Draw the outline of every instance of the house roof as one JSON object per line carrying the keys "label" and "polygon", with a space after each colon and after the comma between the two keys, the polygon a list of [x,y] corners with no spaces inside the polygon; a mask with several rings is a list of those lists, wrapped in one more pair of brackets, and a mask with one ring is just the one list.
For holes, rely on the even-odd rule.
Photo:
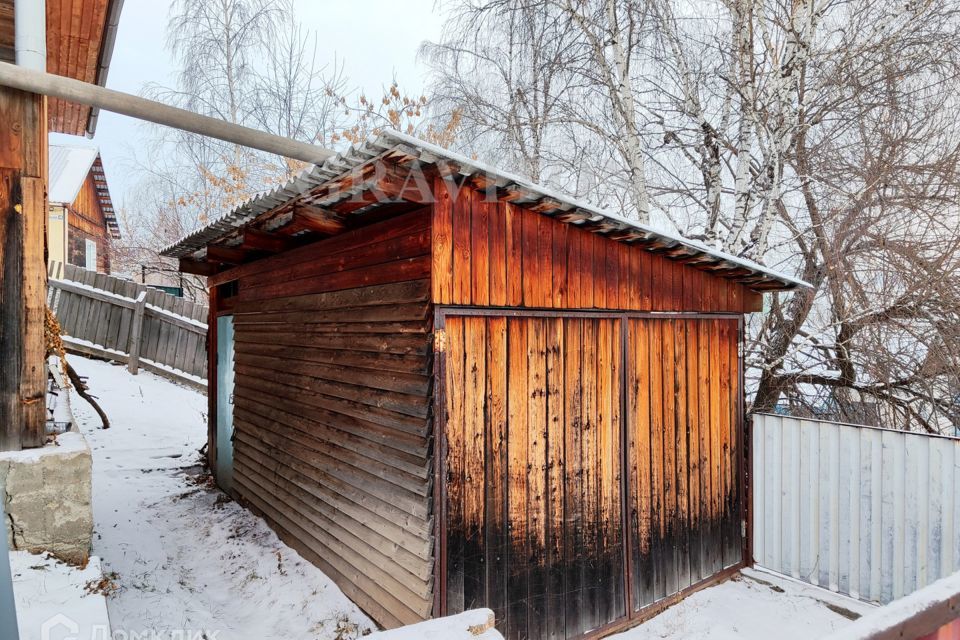
{"label": "house roof", "polygon": [[74,202],[98,154],[98,148],[92,147],[58,145],[50,144],[49,149],[49,179],[48,200],[52,203],[68,205]]}
{"label": "house roof", "polygon": [[[115,41],[123,0],[46,0],[46,29],[47,71],[53,74],[105,86]],[[50,98],[48,102],[48,119],[51,132],[93,136],[97,125],[98,109],[57,98]],[[14,0],[0,0],[0,61],[13,62],[15,55]]]}
{"label": "house roof", "polygon": [[49,146],[49,178],[48,201],[53,204],[70,205],[75,201],[87,177],[92,172],[98,200],[105,219],[108,230],[113,238],[120,238],[120,232],[98,148],[92,147],[53,144]]}
{"label": "house roof", "polygon": [[[700,242],[629,219],[615,212],[604,209],[459,154],[393,130],[386,130],[306,171],[285,185],[254,197],[221,217],[164,249],[162,255],[180,258],[202,258],[207,245],[224,241],[248,224],[296,200],[310,195],[321,187],[358,171],[361,167],[381,158],[401,157],[408,161],[416,161],[420,166],[433,165],[473,178],[482,177],[485,182],[510,193],[513,201],[522,206],[529,206],[546,215],[557,216],[577,226],[630,243],[637,242],[672,259],[699,264],[708,264],[721,275],[724,269],[737,272],[738,279],[749,277],[755,289],[784,290],[812,286],[802,280],[751,261],[710,247]],[[345,190],[337,190],[332,198],[345,199],[370,186],[361,182]],[[311,199],[311,204],[329,206],[333,201]]]}

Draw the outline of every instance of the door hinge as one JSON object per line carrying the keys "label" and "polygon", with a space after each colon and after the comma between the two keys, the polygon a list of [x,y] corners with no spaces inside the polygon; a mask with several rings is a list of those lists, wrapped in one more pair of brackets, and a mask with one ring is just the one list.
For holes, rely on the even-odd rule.
{"label": "door hinge", "polygon": [[447,336],[445,330],[441,329],[434,330],[434,351],[438,353],[442,353],[446,351]]}

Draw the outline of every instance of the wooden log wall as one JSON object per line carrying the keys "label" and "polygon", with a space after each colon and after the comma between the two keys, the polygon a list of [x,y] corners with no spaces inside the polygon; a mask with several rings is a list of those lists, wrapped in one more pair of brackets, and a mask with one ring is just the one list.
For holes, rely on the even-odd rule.
{"label": "wooden log wall", "polygon": [[437,203],[434,208],[433,249],[434,272],[433,299],[437,304],[562,309],[610,309],[644,311],[726,311],[738,313],[756,310],[761,296],[740,284],[650,252],[637,245],[628,245],[590,232],[508,202],[484,202],[484,193],[465,185],[452,200],[439,178],[435,187]]}
{"label": "wooden log wall", "polygon": [[238,496],[263,514],[285,540],[331,576],[346,594],[383,626],[393,627],[430,618],[433,602],[433,529],[430,451],[432,372],[430,296],[430,211],[422,210],[236,268],[235,325],[234,488]]}
{"label": "wooden log wall", "polygon": [[573,638],[615,623],[684,591],[742,561],[740,435],[737,428],[739,407],[738,319],[457,315],[453,310],[445,315],[446,342],[443,363],[445,533],[445,613],[490,606],[506,638]]}

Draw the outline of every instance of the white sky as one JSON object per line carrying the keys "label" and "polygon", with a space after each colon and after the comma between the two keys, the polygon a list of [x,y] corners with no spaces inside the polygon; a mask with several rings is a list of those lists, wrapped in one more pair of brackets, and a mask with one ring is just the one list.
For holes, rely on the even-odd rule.
{"label": "white sky", "polygon": [[[318,63],[335,58],[342,62],[351,88],[361,88],[373,95],[396,76],[404,92],[413,95],[421,93],[426,77],[424,66],[417,63],[417,53],[422,41],[439,39],[442,22],[437,0],[295,0],[296,10],[305,27],[318,32]],[[164,44],[170,0],[125,0],[107,84],[111,89],[138,94],[148,82],[173,86],[176,73]],[[137,177],[129,172],[133,151],[151,136],[147,125],[123,116],[101,112],[94,141],[52,133],[50,140],[99,146],[114,203],[122,206],[127,192],[136,183]]]}

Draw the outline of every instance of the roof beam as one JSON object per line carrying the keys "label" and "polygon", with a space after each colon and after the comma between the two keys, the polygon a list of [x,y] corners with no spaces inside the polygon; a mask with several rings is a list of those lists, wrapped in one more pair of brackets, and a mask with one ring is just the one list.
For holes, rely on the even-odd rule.
{"label": "roof beam", "polygon": [[201,261],[185,258],[179,258],[179,271],[189,274],[203,276],[211,276],[218,272],[218,267],[215,263]]}
{"label": "roof beam", "polygon": [[287,237],[255,229],[244,229],[243,234],[241,247],[245,249],[257,250],[272,253],[278,253],[289,249],[297,245],[295,242]]}
{"label": "roof beam", "polygon": [[254,253],[250,251],[236,247],[228,247],[220,245],[207,245],[206,252],[207,261],[224,264],[238,265],[248,261],[253,257]]}
{"label": "roof beam", "polygon": [[340,216],[333,212],[320,207],[305,205],[295,205],[293,212],[293,217],[291,225],[298,229],[306,230],[329,235],[333,235],[343,231],[345,226]]}

